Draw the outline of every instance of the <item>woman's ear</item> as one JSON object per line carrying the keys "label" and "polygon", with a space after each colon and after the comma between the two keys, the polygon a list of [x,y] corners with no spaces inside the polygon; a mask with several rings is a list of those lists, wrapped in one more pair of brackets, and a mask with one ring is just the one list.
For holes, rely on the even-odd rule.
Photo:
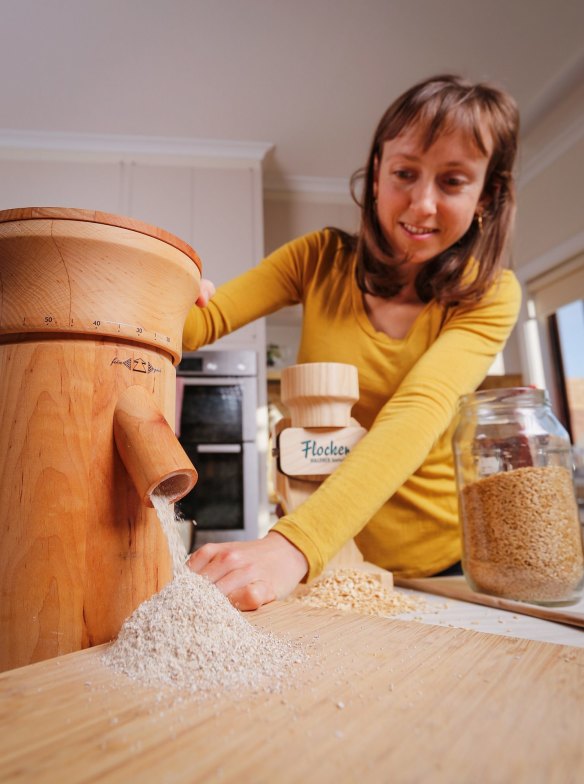
{"label": "woman's ear", "polygon": [[379,159],[378,155],[375,155],[373,165],[373,195],[375,199],[377,199],[378,193],[379,168]]}
{"label": "woman's ear", "polygon": [[501,191],[501,184],[495,180],[492,180],[488,187],[486,185],[477,205],[477,213],[488,214],[495,212],[499,199],[499,195]]}

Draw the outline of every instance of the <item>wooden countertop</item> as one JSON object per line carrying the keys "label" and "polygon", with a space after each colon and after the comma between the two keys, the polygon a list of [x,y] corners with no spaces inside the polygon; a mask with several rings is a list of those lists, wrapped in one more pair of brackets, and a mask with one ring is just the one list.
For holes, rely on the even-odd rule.
{"label": "wooden countertop", "polygon": [[258,693],[239,698],[223,694],[200,700],[144,688],[111,673],[99,662],[102,646],[8,672],[0,676],[0,781],[6,782],[117,782],[166,783],[175,782],[320,782],[433,782],[574,782],[584,780],[584,649],[401,620],[355,615],[277,603],[247,616],[249,620],[278,634],[302,640],[310,652],[309,664],[299,669],[292,684],[279,693]]}

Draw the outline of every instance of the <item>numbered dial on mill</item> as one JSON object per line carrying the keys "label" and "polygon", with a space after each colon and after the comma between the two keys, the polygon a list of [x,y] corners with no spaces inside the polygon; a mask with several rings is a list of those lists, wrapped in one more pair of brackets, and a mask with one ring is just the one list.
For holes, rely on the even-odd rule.
{"label": "numbered dial on mill", "polygon": [[95,335],[145,344],[167,351],[176,362],[180,359],[182,339],[181,329],[188,311],[198,296],[200,269],[194,258],[168,241],[121,226],[80,220],[44,218],[18,220],[11,217],[0,221],[0,283],[2,291],[0,310],[0,335],[42,332],[46,333]]}

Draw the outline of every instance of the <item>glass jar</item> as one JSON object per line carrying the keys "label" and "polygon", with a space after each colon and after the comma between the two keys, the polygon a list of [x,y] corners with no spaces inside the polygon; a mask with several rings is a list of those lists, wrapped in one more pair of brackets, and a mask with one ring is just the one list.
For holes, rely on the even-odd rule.
{"label": "glass jar", "polygon": [[571,446],[568,434],[554,415],[545,391],[529,388],[508,388],[475,392],[461,398],[453,445],[463,548],[462,566],[466,580],[474,591],[525,602],[546,605],[572,604],[580,598],[584,581],[584,552],[574,484]]}

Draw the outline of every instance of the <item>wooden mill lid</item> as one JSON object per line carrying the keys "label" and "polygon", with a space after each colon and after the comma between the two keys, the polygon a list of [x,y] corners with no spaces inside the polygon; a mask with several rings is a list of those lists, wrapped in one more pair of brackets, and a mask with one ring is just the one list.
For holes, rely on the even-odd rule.
{"label": "wooden mill lid", "polygon": [[176,236],[160,228],[135,219],[99,211],[73,208],[53,207],[26,207],[0,211],[0,223],[6,222],[43,219],[48,220],[72,220],[103,224],[138,232],[162,241],[176,248],[190,258],[201,272],[202,264],[195,250],[188,244]]}

